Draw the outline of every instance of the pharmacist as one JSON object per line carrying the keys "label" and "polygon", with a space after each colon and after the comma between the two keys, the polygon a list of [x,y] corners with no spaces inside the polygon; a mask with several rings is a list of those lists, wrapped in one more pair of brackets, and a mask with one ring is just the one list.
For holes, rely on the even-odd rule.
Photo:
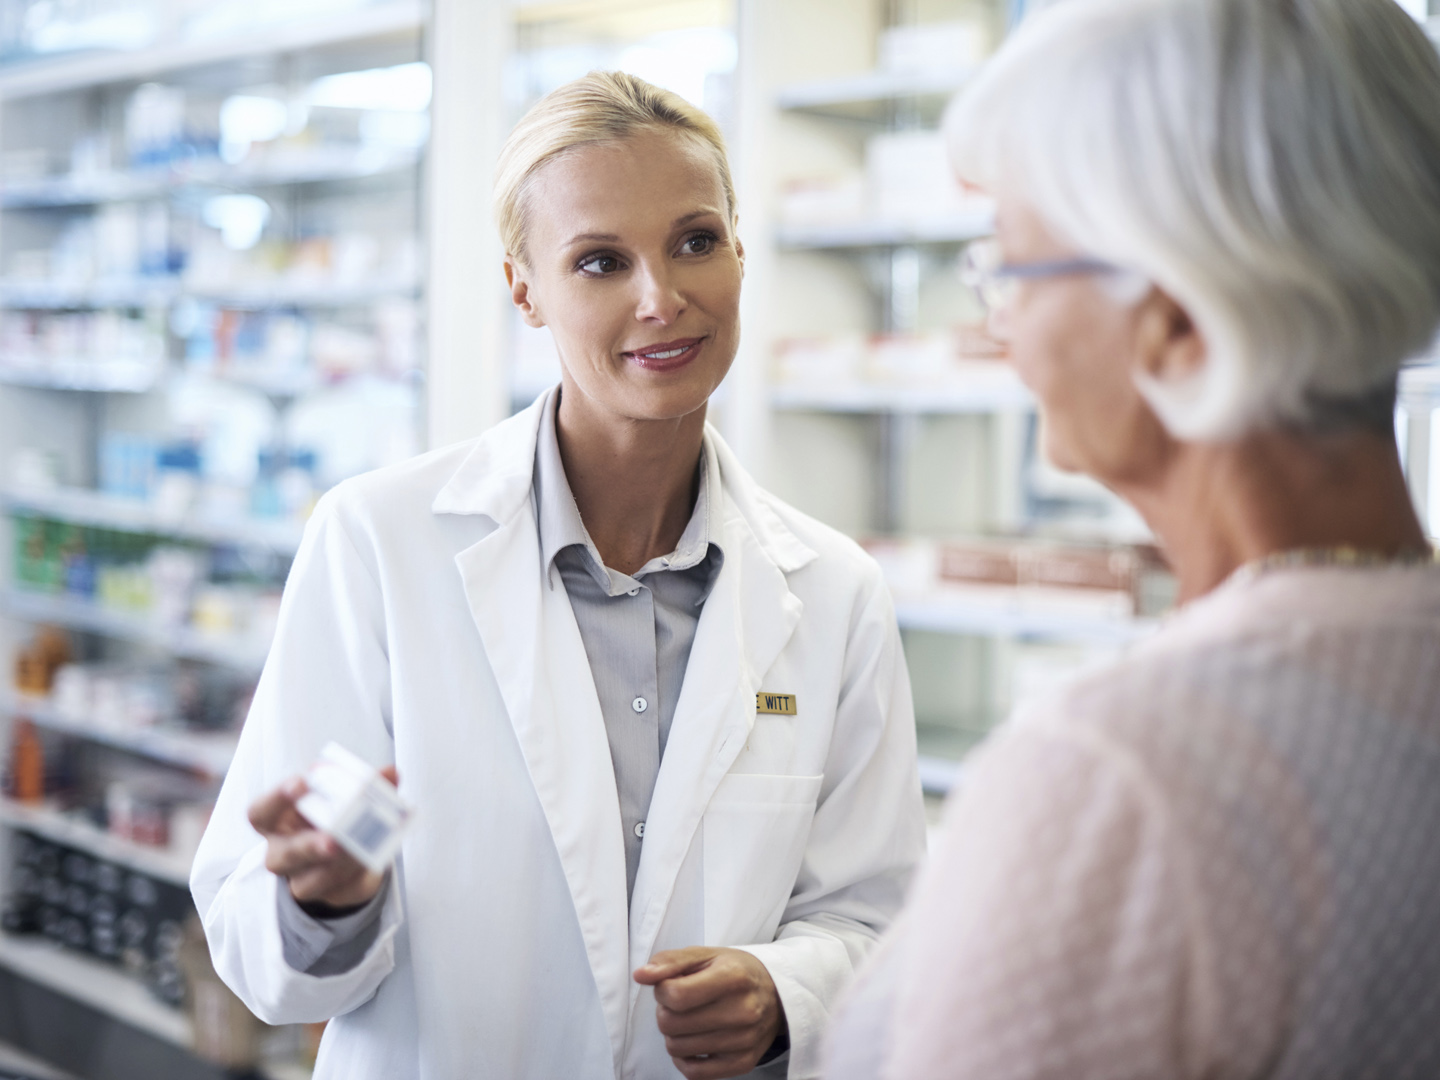
{"label": "pharmacist", "polygon": [[[838,996],[897,910],[924,841],[911,700],[892,607],[877,566],[855,544],[759,490],[705,419],[707,402],[737,353],[742,256],[724,147],[712,121],[680,99],[626,75],[594,73],[544,98],[509,137],[498,174],[496,204],[514,302],[529,325],[550,327],[563,362],[562,385],[476,440],[344,483],[320,501],[288,582],[275,644],[193,873],[192,887],[219,974],[266,1022],[329,1020],[315,1075],[322,1080],[508,1080],[817,1075],[820,1036]],[[330,740],[398,773],[400,795],[417,810],[399,858],[384,875],[366,871],[296,813],[300,775]]]}

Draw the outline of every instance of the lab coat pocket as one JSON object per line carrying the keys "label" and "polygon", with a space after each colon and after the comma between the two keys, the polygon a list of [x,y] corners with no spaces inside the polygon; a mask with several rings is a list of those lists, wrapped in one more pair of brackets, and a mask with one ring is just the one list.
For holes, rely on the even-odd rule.
{"label": "lab coat pocket", "polygon": [[823,776],[731,774],[721,779],[703,817],[704,914],[705,942],[711,945],[753,944],[772,940],[791,894],[803,858]]}

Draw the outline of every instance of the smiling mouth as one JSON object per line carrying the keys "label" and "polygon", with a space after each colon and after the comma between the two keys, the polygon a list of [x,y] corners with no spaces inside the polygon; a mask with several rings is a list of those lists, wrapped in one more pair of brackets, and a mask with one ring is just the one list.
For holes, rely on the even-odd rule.
{"label": "smiling mouth", "polygon": [[694,338],[656,344],[641,350],[627,351],[624,355],[638,365],[650,370],[672,370],[687,364],[697,355],[706,338]]}

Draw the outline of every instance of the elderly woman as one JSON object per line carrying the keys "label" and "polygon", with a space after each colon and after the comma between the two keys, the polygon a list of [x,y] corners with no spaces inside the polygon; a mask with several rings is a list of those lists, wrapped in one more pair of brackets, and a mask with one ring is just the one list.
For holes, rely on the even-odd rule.
{"label": "elderly woman", "polygon": [[[259,1016],[274,1023],[334,1019],[325,1032],[315,1076],[340,1080],[597,1080],[764,1075],[814,1076],[830,1006],[897,909],[924,840],[912,710],[895,620],[879,569],[856,545],[760,491],[706,421],[707,402],[736,357],[743,258],[725,149],[714,122],[679,98],[626,75],[599,72],[555,91],[517,125],[501,158],[495,201],[512,298],[526,322],[552,331],[564,368],[561,385],[478,439],[342,484],[318,506],[286,588],[277,637],[191,880],[218,972]],[[301,816],[302,773],[330,739],[398,772],[400,794],[418,808],[398,862],[387,875],[370,872]]]}
{"label": "elderly woman", "polygon": [[1020,29],[946,121],[958,172],[998,196],[997,244],[974,259],[995,327],[1039,402],[1049,457],[1101,480],[1144,513],[1179,573],[1183,605],[1151,641],[1024,709],[970,760],[930,868],[836,1027],[829,1075],[839,1079],[1440,1077],[1440,573],[1408,497],[1392,429],[1398,367],[1430,342],[1440,318],[1440,61],[1423,33],[1391,0],[1067,0]]}

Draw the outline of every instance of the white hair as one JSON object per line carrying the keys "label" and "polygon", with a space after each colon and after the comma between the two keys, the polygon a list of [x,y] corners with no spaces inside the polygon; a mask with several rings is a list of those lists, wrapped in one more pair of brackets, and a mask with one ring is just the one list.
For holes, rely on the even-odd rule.
{"label": "white hair", "polygon": [[1087,253],[1144,276],[1186,309],[1207,344],[1207,364],[1181,385],[1137,377],[1140,388],[1172,433],[1185,439],[1227,439],[1256,428],[1388,422],[1399,366],[1429,345],[1440,322],[1440,58],[1422,31],[1392,0],[1067,0],[1028,19],[948,112],[945,129],[959,175],[996,194],[1015,193],[1063,238]]}

